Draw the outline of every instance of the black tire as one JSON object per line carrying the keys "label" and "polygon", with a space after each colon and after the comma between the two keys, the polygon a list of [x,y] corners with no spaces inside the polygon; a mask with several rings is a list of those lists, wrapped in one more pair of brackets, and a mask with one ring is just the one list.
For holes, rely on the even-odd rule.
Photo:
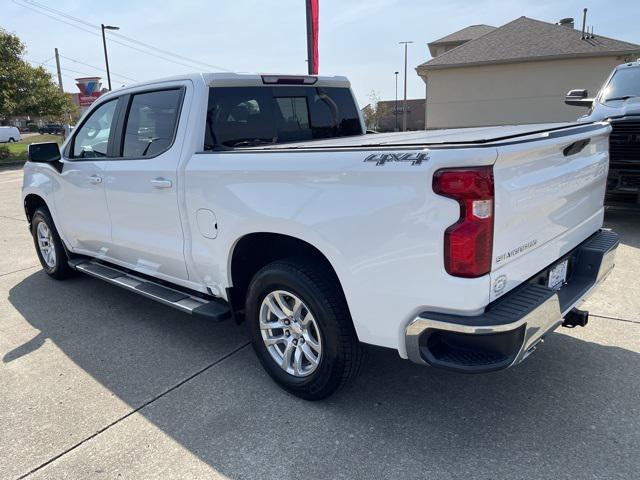
{"label": "black tire", "polygon": [[[365,348],[358,340],[344,296],[333,273],[321,262],[312,260],[291,258],[276,261],[269,264],[256,273],[249,286],[246,301],[246,320],[253,347],[261,363],[267,372],[279,385],[292,394],[307,400],[319,400],[327,397],[356,375],[364,362]],[[320,332],[322,351],[318,365],[312,373],[303,377],[295,376],[285,371],[272,357],[264,343],[259,324],[260,307],[267,295],[276,290],[286,290],[299,297],[314,317]]]}
{"label": "black tire", "polygon": [[14,143],[16,142],[15,138],[11,137],[10,137],[8,141],[8,143]]}
{"label": "black tire", "polygon": [[[48,209],[41,207],[35,211],[31,221],[31,230],[37,254],[44,271],[53,278],[60,280],[73,276],[76,272],[69,266],[67,253],[64,247]],[[38,240],[38,227],[41,223],[45,224],[51,235],[51,242],[54,248],[55,256],[55,260],[51,266],[45,259]]]}

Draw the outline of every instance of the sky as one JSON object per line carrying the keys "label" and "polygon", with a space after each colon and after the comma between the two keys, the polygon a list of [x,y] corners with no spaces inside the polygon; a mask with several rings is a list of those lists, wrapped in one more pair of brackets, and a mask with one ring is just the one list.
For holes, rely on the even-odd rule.
{"label": "sky", "polygon": [[[60,50],[65,91],[76,92],[73,78],[83,76],[104,76],[104,59],[99,28],[91,27],[102,23],[119,26],[119,33],[166,51],[211,65],[183,65],[189,62],[154,51],[161,58],[128,48],[114,42],[126,42],[107,33],[113,87],[187,72],[224,70],[242,72],[307,73],[305,0],[181,0],[177,1],[111,0],[60,0],[40,3],[92,24],[80,24],[47,11],[47,17],[27,0],[0,0],[0,27],[16,34],[27,44],[27,60],[54,65],[54,46]],[[402,98],[404,58],[403,48],[398,42],[409,41],[407,78],[408,98],[424,98],[424,84],[415,71],[416,66],[430,58],[427,46],[429,42],[472,24],[502,25],[522,15],[553,23],[564,17],[574,17],[580,27],[583,7],[589,8],[587,25],[594,25],[594,33],[640,44],[640,30],[637,26],[640,12],[640,1],[586,0],[578,1],[524,0],[320,0],[319,74],[346,75],[350,80],[360,106],[367,105],[372,92],[382,99],[395,99],[395,71],[399,71],[398,81],[399,97]],[[129,44],[142,50],[147,50],[140,45]],[[165,58],[170,58],[183,64],[172,63]],[[54,73],[56,67],[46,66]]]}

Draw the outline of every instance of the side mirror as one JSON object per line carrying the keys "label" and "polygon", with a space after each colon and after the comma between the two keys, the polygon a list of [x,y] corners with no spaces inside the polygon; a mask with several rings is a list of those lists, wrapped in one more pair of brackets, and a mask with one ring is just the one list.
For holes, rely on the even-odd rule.
{"label": "side mirror", "polygon": [[50,163],[55,162],[61,159],[61,155],[59,145],[55,142],[46,142],[42,143],[33,143],[28,146],[28,160],[32,162],[45,163]]}
{"label": "side mirror", "polygon": [[587,107],[591,107],[593,103],[594,99],[592,98],[588,98],[588,91],[585,89],[575,89],[568,92],[565,97],[565,104],[573,106]]}

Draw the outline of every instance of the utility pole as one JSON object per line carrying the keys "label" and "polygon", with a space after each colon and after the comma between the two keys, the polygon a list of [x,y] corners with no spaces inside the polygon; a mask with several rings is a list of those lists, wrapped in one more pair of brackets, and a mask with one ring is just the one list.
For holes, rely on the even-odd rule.
{"label": "utility pole", "polygon": [[[57,72],[59,88],[62,93],[64,93],[63,85],[62,80],[61,69],[58,49],[56,46],[55,51],[55,57]],[[67,123],[64,126],[64,130],[63,137],[65,140],[69,133],[69,128],[71,117],[70,111],[66,107],[65,111],[67,119]]]}
{"label": "utility pole", "polygon": [[59,88],[61,92],[64,92],[63,87],[61,71],[59,55],[58,49],[56,46],[55,51],[55,57],[57,72]]}
{"label": "utility pole", "polygon": [[397,132],[398,130],[398,76],[399,72],[395,70],[394,75],[395,73],[395,108],[394,106],[395,114],[395,127],[394,131]]}
{"label": "utility pole", "polygon": [[108,85],[109,92],[112,89],[110,75],[107,48],[106,43],[105,30],[119,30],[119,27],[101,24],[101,27],[103,44],[105,60]]}
{"label": "utility pole", "polygon": [[403,117],[402,130],[406,132],[407,124],[407,48],[408,44],[413,43],[413,41],[403,41],[398,44],[404,44],[404,90],[403,113]]}

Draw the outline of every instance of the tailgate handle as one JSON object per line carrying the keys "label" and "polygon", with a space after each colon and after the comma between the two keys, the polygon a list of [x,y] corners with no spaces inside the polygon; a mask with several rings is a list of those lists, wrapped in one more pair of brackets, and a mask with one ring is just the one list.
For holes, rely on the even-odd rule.
{"label": "tailgate handle", "polygon": [[563,149],[564,156],[570,156],[578,153],[584,149],[590,142],[590,139],[584,139],[575,142],[569,145]]}

